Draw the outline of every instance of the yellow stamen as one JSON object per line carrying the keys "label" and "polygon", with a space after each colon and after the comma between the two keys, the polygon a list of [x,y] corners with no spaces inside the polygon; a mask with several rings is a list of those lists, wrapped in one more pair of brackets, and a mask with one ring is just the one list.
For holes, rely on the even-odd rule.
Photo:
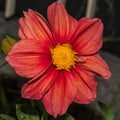
{"label": "yellow stamen", "polygon": [[70,44],[61,44],[63,45],[58,44],[55,48],[52,48],[50,49],[51,53],[52,60],[53,64],[57,67],[57,70],[62,70],[63,69],[69,71],[70,68],[74,66],[76,61],[77,61],[76,53],[72,50],[72,48]]}

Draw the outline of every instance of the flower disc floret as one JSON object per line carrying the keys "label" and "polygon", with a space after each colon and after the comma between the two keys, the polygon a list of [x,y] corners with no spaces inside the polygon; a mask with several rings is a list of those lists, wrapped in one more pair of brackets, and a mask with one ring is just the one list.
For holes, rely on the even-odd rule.
{"label": "flower disc floret", "polygon": [[50,50],[51,52],[52,62],[57,68],[57,70],[62,70],[63,69],[69,71],[69,69],[75,65],[76,58],[76,54],[72,49],[71,45],[69,44],[61,44],[63,45],[58,44],[55,48],[51,48]]}

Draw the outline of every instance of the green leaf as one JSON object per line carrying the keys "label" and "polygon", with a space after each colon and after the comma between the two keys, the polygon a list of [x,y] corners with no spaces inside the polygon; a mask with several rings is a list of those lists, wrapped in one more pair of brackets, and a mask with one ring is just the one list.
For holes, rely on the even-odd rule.
{"label": "green leaf", "polygon": [[7,55],[10,51],[14,44],[17,42],[16,39],[13,38],[9,36],[6,36],[6,37],[2,39],[1,48],[4,54]]}
{"label": "green leaf", "polygon": [[12,117],[5,114],[0,114],[0,120],[16,120],[16,119]]}
{"label": "green leaf", "polygon": [[110,108],[103,103],[99,101],[100,102],[98,102],[102,112],[104,119],[105,120],[114,120],[114,115]]}
{"label": "green leaf", "polygon": [[0,87],[0,97],[1,95],[0,100],[2,107],[2,108],[5,112],[8,108],[8,103],[6,95],[2,87]]}
{"label": "green leaf", "polygon": [[56,118],[52,118],[49,120],[75,120],[71,115],[66,113],[67,114],[65,114],[61,116],[59,116],[55,119]]}
{"label": "green leaf", "polygon": [[118,115],[118,120],[120,120],[120,111]]}
{"label": "green leaf", "polygon": [[39,116],[37,110],[35,108],[28,104],[17,104],[16,107],[16,113],[18,120],[39,120]]}

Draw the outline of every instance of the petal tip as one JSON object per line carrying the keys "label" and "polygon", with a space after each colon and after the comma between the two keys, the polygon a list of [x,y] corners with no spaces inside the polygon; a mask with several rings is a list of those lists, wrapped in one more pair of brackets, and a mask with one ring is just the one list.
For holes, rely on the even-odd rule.
{"label": "petal tip", "polygon": [[28,86],[27,82],[26,84],[24,84],[21,90],[21,95],[23,98],[32,99],[33,99],[30,94],[30,91],[28,87]]}
{"label": "petal tip", "polygon": [[28,8],[28,12],[34,12],[32,9]]}
{"label": "petal tip", "polygon": [[110,71],[109,71],[107,75],[103,77],[105,78],[103,79],[107,79],[107,80],[111,78],[112,74]]}
{"label": "petal tip", "polygon": [[23,11],[24,16],[27,17],[28,17],[29,14],[27,13],[29,12]]}

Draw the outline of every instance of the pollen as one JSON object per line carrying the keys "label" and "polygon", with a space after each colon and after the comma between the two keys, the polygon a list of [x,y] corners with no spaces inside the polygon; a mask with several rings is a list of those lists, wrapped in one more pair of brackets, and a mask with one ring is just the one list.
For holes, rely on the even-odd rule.
{"label": "pollen", "polygon": [[50,49],[51,53],[52,61],[53,65],[55,65],[57,69],[58,70],[62,70],[63,69],[69,71],[70,68],[74,66],[77,59],[76,58],[76,52],[73,51],[71,45],[69,44],[61,44],[63,45],[58,44],[55,48],[52,48]]}

